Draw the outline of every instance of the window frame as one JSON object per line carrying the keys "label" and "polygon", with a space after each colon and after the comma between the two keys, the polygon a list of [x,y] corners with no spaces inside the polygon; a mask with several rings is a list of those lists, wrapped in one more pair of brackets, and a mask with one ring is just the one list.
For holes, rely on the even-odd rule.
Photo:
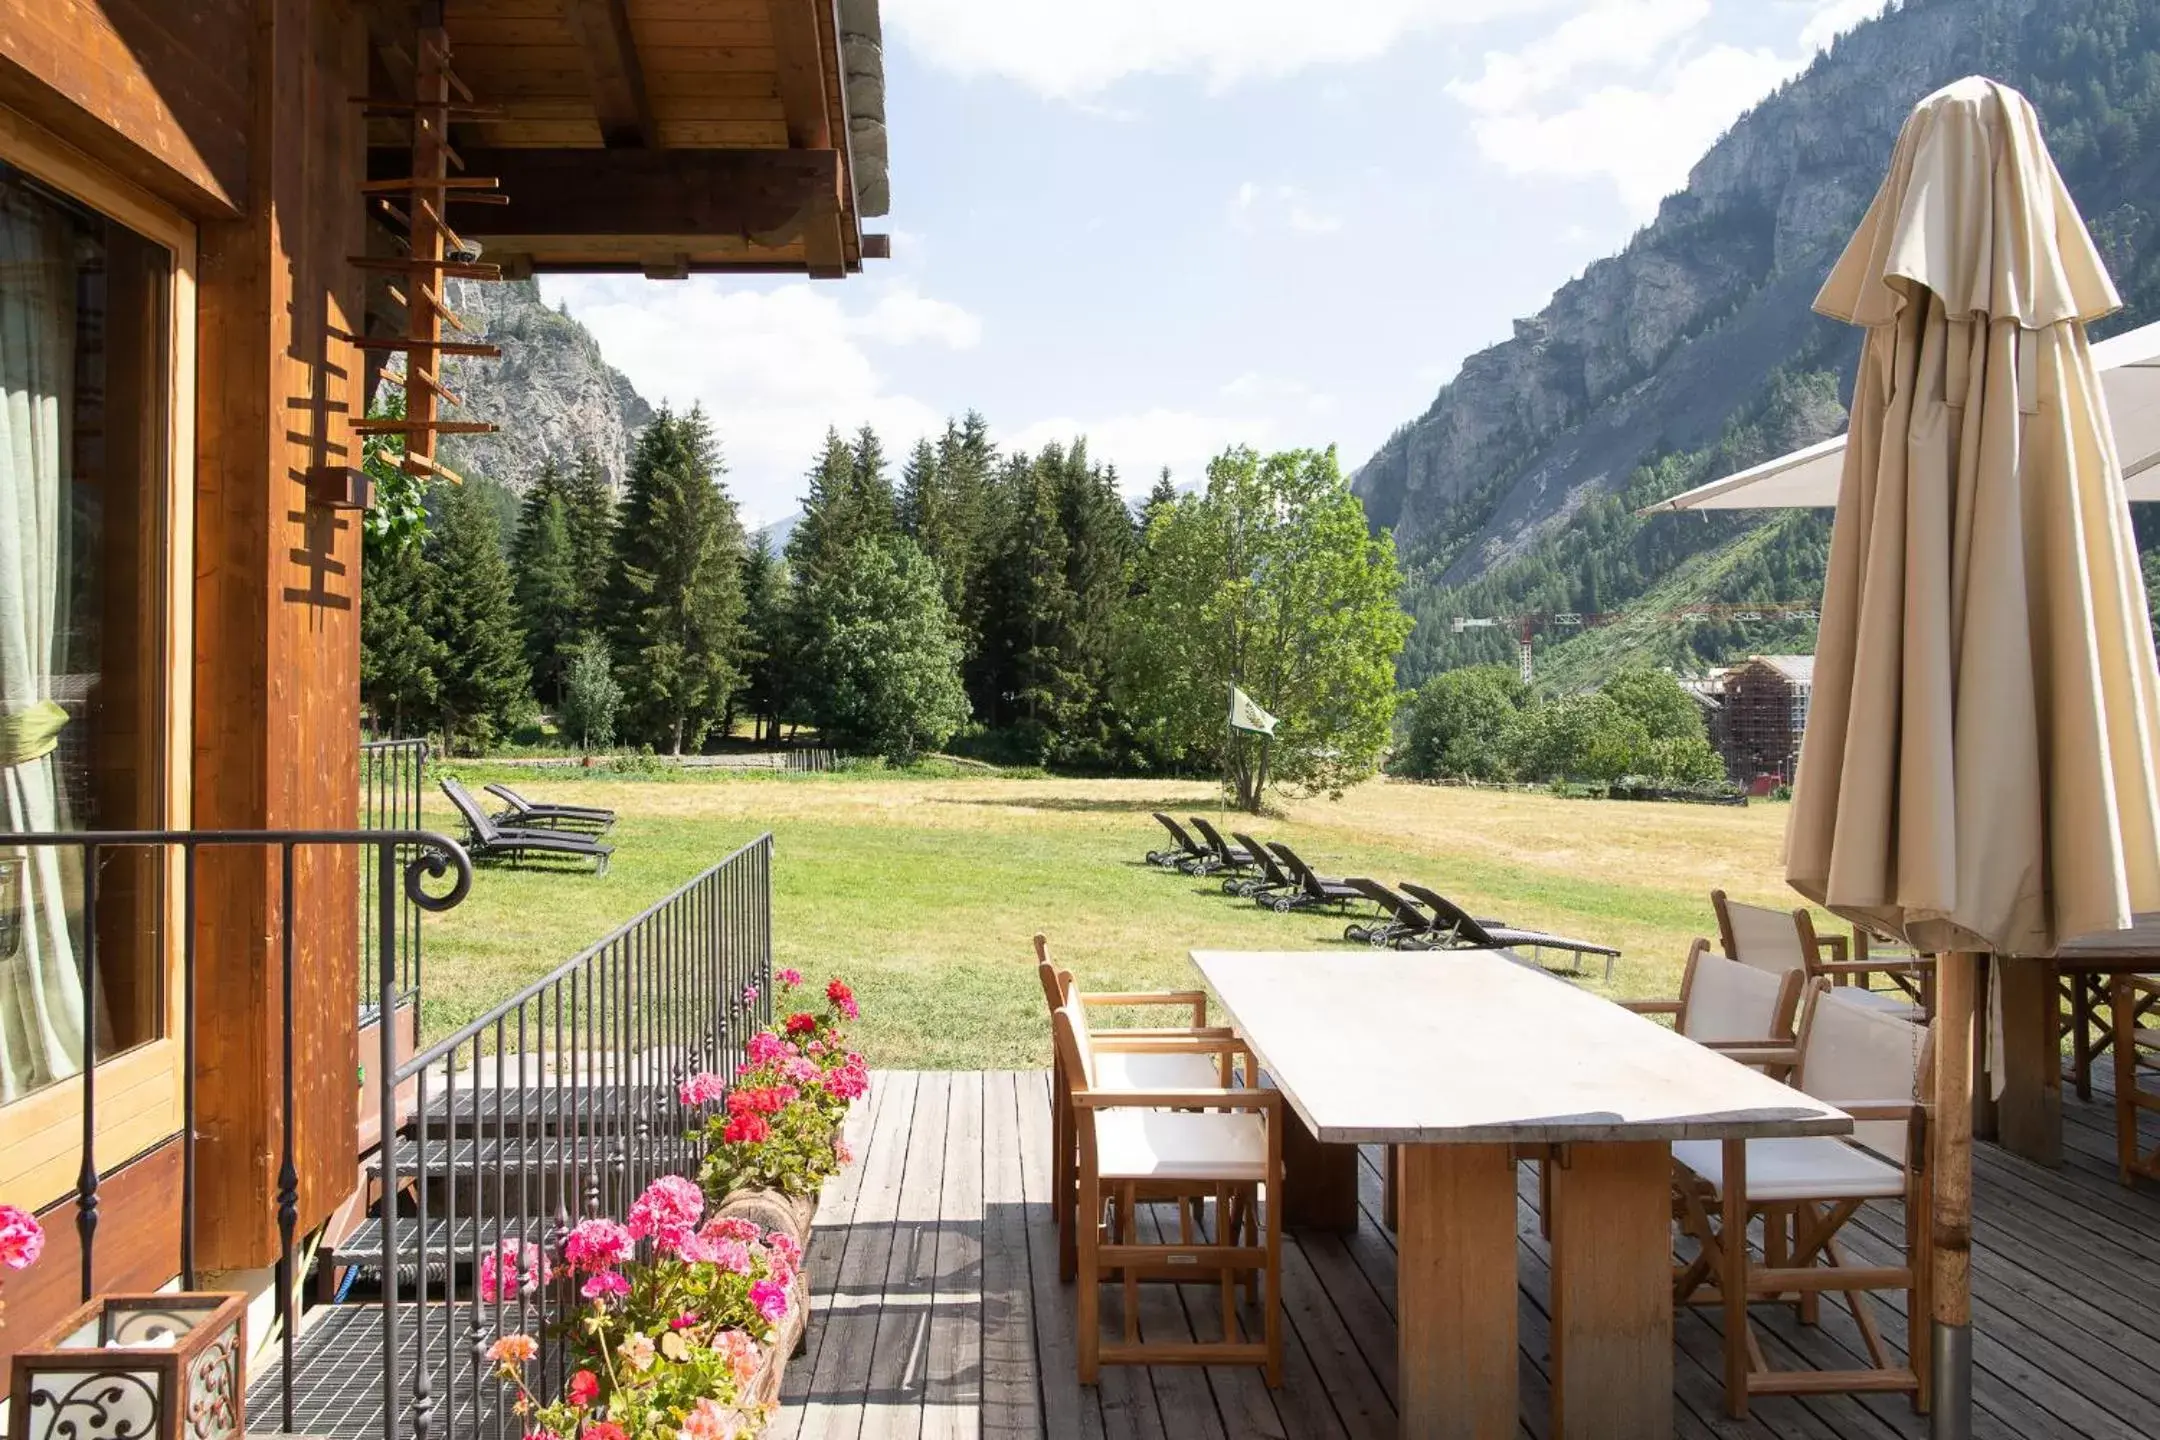
{"label": "window frame", "polygon": [[[164,736],[160,825],[187,829],[192,813],[192,735],[196,306],[196,226],[187,217],[14,111],[0,105],[0,159],[163,247],[172,257],[167,310],[167,462],[157,503],[162,512],[162,719]],[[100,1176],[179,1133],[182,1126],[184,992],[182,858],[174,849],[165,858],[162,1035],[94,1063],[98,1128],[93,1150]],[[69,1077],[0,1107],[0,1202],[38,1209],[74,1193],[81,1161],[84,1090],[79,1077]]]}

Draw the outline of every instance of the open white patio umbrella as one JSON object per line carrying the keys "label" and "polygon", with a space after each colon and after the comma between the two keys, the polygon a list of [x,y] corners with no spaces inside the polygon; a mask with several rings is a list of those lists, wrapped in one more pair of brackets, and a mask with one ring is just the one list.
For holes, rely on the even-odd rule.
{"label": "open white patio umbrella", "polygon": [[[2160,501],[2160,322],[2091,343],[2093,367],[2099,372],[2116,451],[2131,501]],[[1848,436],[1840,435],[1721,478],[1644,507],[1644,512],[1725,509],[1828,508],[1837,504]]]}
{"label": "open white patio umbrella", "polygon": [[2136,911],[2160,909],[2160,685],[2119,462],[2085,324],[2118,308],[2116,293],[2043,143],[2033,107],[2012,89],[1973,77],[1923,99],[1903,129],[1882,189],[1815,302],[1819,311],[1865,328],[1822,610],[1814,684],[1787,836],[1787,880],[1807,898],[1938,955],[1934,1154],[1936,1436],[1969,1434],[1970,1061],[1975,951],[2045,956],[2064,938],[2128,928]]}

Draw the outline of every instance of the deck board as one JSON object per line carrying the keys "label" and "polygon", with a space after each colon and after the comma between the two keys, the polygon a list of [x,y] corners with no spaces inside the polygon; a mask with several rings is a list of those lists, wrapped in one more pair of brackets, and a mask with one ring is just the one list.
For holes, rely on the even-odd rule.
{"label": "deck board", "polygon": [[[1367,1151],[1360,1171],[1362,1223],[1353,1235],[1291,1235],[1284,1250],[1286,1385],[1270,1393],[1255,1367],[1106,1367],[1099,1387],[1077,1384],[1072,1287],[1060,1283],[1050,1199],[1048,1089],[1042,1072],[931,1074],[880,1073],[873,1098],[851,1122],[861,1163],[821,1206],[812,1319],[805,1354],[791,1371],[773,1433],[785,1440],[902,1435],[1064,1440],[1165,1440],[1183,1436],[1386,1437],[1395,1434],[1394,1240],[1380,1224],[1378,1152]],[[2149,1302],[2160,1276],[2160,1191],[2127,1191],[2114,1182],[2110,1100],[2103,1091],[2090,1104],[2065,1093],[2066,1165],[2050,1171],[1983,1144],[1976,1153],[1975,1434],[2011,1438],[2152,1435],[2160,1409],[2160,1313]],[[1926,1421],[1895,1395],[1758,1398],[1745,1425],[1724,1420],[1716,1312],[1691,1311],[1676,1320],[1676,1434],[1707,1439],[1882,1440],[1926,1435]],[[1538,1231],[1535,1173],[1524,1169],[1519,1194],[1520,1325],[1524,1435],[1549,1435],[1549,1248]],[[1756,1323],[1773,1363],[1789,1366],[1848,1365],[1860,1354],[1859,1332],[1840,1304],[1826,1299],[1817,1327],[1759,1306]],[[1213,1285],[1142,1287],[1142,1332],[1213,1336],[1222,1324]],[[1886,1261],[1903,1242],[1895,1209],[1863,1215],[1849,1243],[1857,1262]],[[1897,1303],[1875,1310],[1887,1343],[1902,1348],[1907,1326]],[[1120,1296],[1105,1290],[1105,1324],[1121,1322]],[[1146,1224],[1175,1226],[1167,1209]]]}

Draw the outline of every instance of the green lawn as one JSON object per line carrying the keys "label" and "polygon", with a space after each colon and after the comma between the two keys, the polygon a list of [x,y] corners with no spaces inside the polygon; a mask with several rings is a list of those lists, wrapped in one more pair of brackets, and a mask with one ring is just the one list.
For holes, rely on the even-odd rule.
{"label": "green lawn", "polygon": [[[1216,883],[1145,866],[1139,857],[1162,840],[1149,809],[1214,814],[1214,788],[1180,782],[801,776],[610,780],[515,771],[524,790],[617,807],[616,858],[607,876],[484,868],[462,907],[429,922],[423,995],[431,1036],[482,1012],[764,830],[775,833],[775,959],[819,980],[838,973],[853,981],[866,1009],[858,1037],[877,1066],[953,1068],[1045,1064],[1048,1039],[1029,941],[1039,929],[1089,989],[1190,986],[1189,947],[1312,948],[1340,944],[1342,920],[1310,913],[1279,915],[1222,895]],[[1710,931],[1709,888],[1770,900],[1780,896],[1777,861],[1784,809],[1638,805],[1373,783],[1338,802],[1299,801],[1248,828],[1291,842],[1322,871],[1427,880],[1482,913],[1623,947],[1612,990],[1628,996],[1671,993],[1690,937]],[[498,772],[465,764],[454,768],[472,785]],[[430,821],[449,827],[446,805]]]}

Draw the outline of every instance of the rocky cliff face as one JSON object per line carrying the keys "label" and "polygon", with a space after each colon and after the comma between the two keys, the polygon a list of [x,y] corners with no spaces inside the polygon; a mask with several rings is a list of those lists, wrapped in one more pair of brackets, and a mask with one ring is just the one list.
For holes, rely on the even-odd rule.
{"label": "rocky cliff face", "polygon": [[[1728,417],[1760,391],[1771,370],[1800,356],[1848,373],[1858,337],[1810,315],[1812,296],[1876,188],[1899,126],[1918,97],[1976,68],[1987,28],[2014,26],[2039,0],[1912,0],[1903,9],[1852,32],[1806,73],[1742,118],[1695,167],[1686,186],[1618,256],[1594,263],[1503,343],[1469,358],[1423,416],[1402,427],[1356,474],[1353,482],[1373,524],[1395,528],[1398,542],[1444,585],[1461,584],[1525,550],[1572,515],[1589,495],[1619,487],[1646,456],[1710,442]],[[1835,432],[1843,417],[1827,415],[1824,434]]]}
{"label": "rocky cliff face", "polygon": [[606,363],[593,336],[577,321],[546,306],[533,280],[492,282],[452,281],[445,300],[478,335],[502,346],[501,359],[451,358],[444,383],[465,402],[450,417],[492,421],[502,428],[493,435],[443,437],[443,460],[462,474],[483,474],[522,493],[549,459],[563,467],[574,465],[585,451],[597,457],[619,494],[625,480],[630,447],[653,413],[624,376]]}

